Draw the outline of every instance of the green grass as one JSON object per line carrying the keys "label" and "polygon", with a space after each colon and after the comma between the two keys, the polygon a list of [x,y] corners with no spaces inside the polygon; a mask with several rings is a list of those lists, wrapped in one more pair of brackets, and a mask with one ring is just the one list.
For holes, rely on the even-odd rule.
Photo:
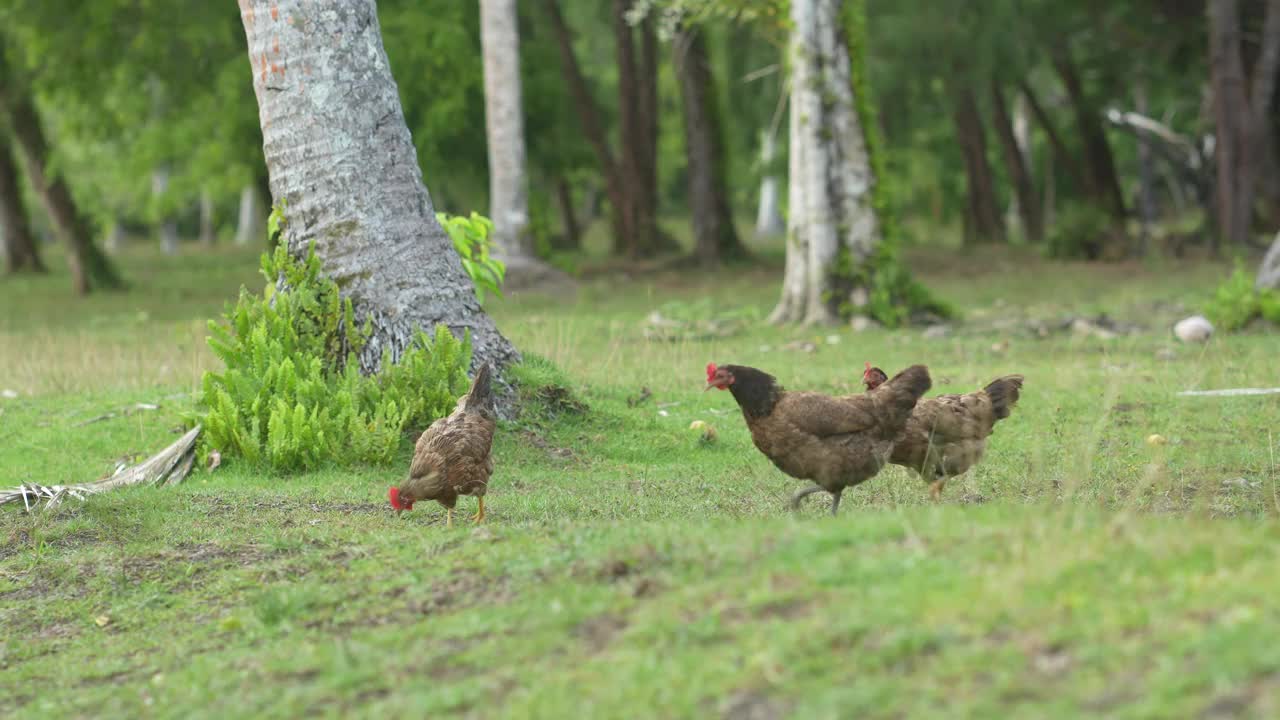
{"label": "green grass", "polygon": [[[776,296],[777,266],[749,267],[721,275],[665,272],[589,275],[572,297],[515,296],[491,303],[500,327],[535,360],[521,374],[528,390],[561,381],[587,411],[544,400],[499,430],[487,527],[444,527],[439,509],[426,503],[397,521],[386,508],[385,489],[405,472],[408,448],[392,467],[334,468],[298,477],[263,477],[231,461],[174,489],[127,489],[31,516],[9,505],[0,516],[0,714],[19,717],[257,716],[594,717],[1270,717],[1280,712],[1280,613],[1275,602],[1280,534],[1280,401],[1276,397],[1178,398],[1182,389],[1274,385],[1278,338],[1260,333],[1220,337],[1202,348],[1175,344],[1169,322],[1199,307],[1227,271],[1223,265],[1085,266],[986,250],[977,256],[910,254],[926,282],[965,311],[967,321],[943,339],[905,332],[759,327],[712,341],[647,342],[642,322],[653,309],[672,300],[706,315],[747,308],[765,316]],[[65,276],[0,281],[0,387],[21,393],[0,403],[0,478],[50,483],[98,478],[126,454],[150,454],[172,440],[200,371],[211,366],[202,328],[241,283],[260,284],[249,253],[158,258],[141,252],[124,260],[133,293],[70,300]],[[840,517],[826,518],[823,498],[793,517],[782,508],[794,486],[755,451],[729,394],[700,391],[706,361],[753,363],[798,388],[853,392],[866,360],[888,369],[925,361],[939,391],[965,391],[1008,371],[1027,375],[1025,393],[1011,420],[1000,423],[984,462],[932,504],[922,483],[895,467],[846,494]],[[1147,331],[1110,340],[1025,331],[1027,322],[1101,313],[1147,326]],[[696,418],[714,424],[720,440],[704,447],[687,425]],[[1152,432],[1169,438],[1167,446],[1145,444]],[[653,397],[632,408],[643,386]]]}

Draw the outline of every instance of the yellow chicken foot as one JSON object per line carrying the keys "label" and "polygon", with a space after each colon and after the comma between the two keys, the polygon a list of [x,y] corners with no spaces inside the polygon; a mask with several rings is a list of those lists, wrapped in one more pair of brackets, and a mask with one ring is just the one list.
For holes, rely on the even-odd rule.
{"label": "yellow chicken foot", "polygon": [[453,524],[453,508],[446,508],[446,527],[452,528]]}
{"label": "yellow chicken foot", "polygon": [[478,510],[475,515],[471,516],[471,520],[478,524],[482,523],[485,517],[484,502],[484,497],[481,495],[478,499]]}

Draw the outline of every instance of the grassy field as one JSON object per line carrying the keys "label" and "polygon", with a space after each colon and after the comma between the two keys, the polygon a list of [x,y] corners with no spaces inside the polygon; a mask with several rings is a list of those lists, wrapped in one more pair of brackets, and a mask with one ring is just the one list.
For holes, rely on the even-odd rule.
{"label": "grassy field", "polygon": [[[1238,334],[1190,348],[1170,339],[1170,322],[1197,308],[1227,272],[1225,266],[1165,264],[1090,267],[990,251],[972,255],[913,252],[911,261],[929,285],[966,312],[949,334],[763,327],[780,272],[772,266],[715,274],[661,272],[589,275],[572,295],[507,297],[491,307],[502,329],[534,360],[522,373],[527,393],[562,384],[577,402],[539,402],[499,430],[486,526],[444,528],[442,512],[426,503],[397,520],[386,505],[386,488],[407,469],[408,449],[396,465],[267,478],[229,462],[176,488],[126,490],[30,515],[11,505],[0,510],[0,714],[7,717],[285,717],[289,716],[823,718],[850,717],[1274,717],[1280,714],[1280,459],[1280,398],[1178,398],[1178,390],[1277,385],[1275,334]],[[201,372],[213,366],[203,328],[242,283],[261,287],[252,252],[162,258],[139,252],[124,259],[135,292],[72,301],[65,276],[0,280],[0,389],[18,393],[0,401],[0,481],[87,481],[110,472],[121,457],[150,454],[172,441]],[[985,461],[933,504],[923,484],[896,467],[846,494],[840,517],[825,517],[825,497],[792,516],[783,506],[795,486],[755,451],[730,395],[701,390],[707,361],[762,366],[791,387],[837,392],[856,391],[864,360],[889,369],[927,362],[940,392],[963,391],[1010,371],[1027,375],[1021,404],[997,430]],[[646,338],[646,318],[656,310],[669,317],[746,321],[722,337]],[[1141,328],[1112,339],[1056,329],[1063,320],[1103,314]],[[687,426],[697,418],[714,424],[720,440],[705,447]]]}

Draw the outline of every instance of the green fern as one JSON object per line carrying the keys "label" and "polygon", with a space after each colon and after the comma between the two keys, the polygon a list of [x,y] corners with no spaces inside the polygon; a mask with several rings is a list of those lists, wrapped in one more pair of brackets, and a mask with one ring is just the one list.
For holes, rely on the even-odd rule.
{"label": "green fern", "polygon": [[384,354],[380,376],[362,376],[355,359],[371,335],[370,325],[358,326],[351,302],[341,298],[335,283],[324,276],[313,247],[301,261],[293,258],[283,246],[263,255],[262,271],[267,283],[260,297],[242,289],[236,304],[227,309],[222,322],[209,322],[209,346],[226,367],[221,373],[207,372],[202,380],[202,406],[206,448],[277,473],[305,470],[328,464],[385,463],[393,458],[407,431],[421,429],[452,410],[457,397],[467,389],[471,349],[469,336],[459,340],[441,325],[431,338],[419,330],[397,363]]}

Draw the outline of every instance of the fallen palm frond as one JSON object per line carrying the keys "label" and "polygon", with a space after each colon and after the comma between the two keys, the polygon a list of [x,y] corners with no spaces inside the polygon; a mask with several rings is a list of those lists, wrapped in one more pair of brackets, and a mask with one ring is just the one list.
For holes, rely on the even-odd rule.
{"label": "fallen palm frond", "polygon": [[131,485],[175,485],[181,483],[189,474],[194,462],[196,441],[201,431],[201,426],[196,426],[172,444],[152,457],[134,466],[121,468],[109,477],[92,482],[67,485],[42,485],[35,483],[24,483],[15,488],[0,492],[0,505],[22,501],[27,511],[32,511],[43,502],[45,509],[55,507],[68,497],[85,500],[88,496]]}

